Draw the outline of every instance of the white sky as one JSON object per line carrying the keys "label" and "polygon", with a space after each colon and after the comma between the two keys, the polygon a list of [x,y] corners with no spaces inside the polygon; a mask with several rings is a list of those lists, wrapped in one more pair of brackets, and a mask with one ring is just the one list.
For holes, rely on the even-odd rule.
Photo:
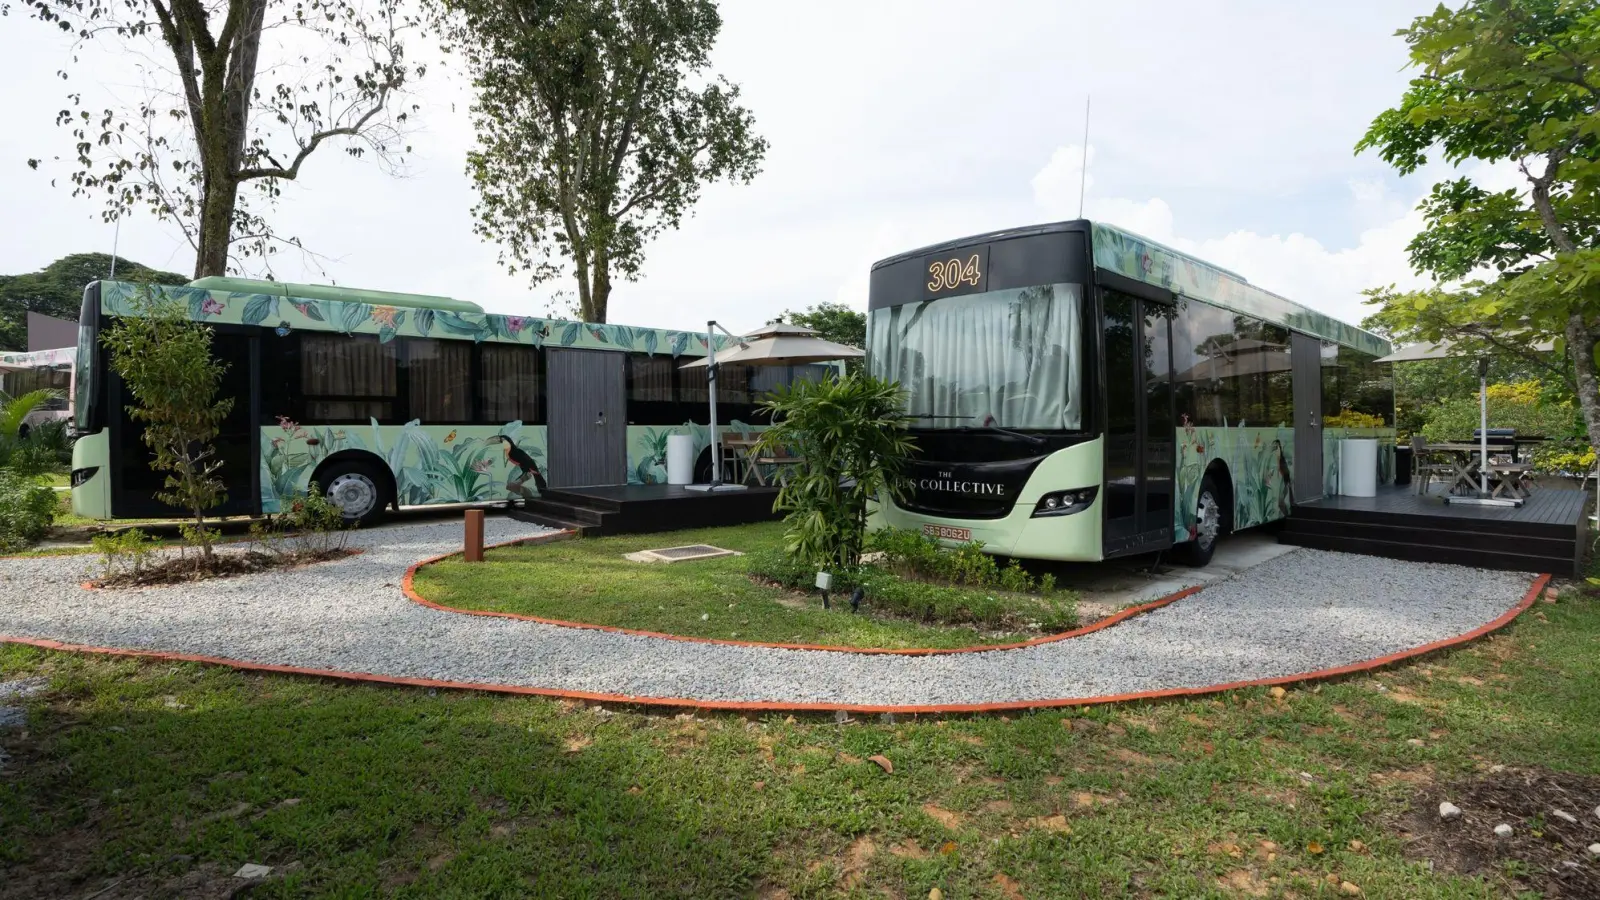
{"label": "white sky", "polygon": [[[1436,0],[1231,0],[1148,0],[1116,4],[1056,0],[812,0],[803,4],[723,0],[725,26],[714,57],[715,70],[740,84],[771,147],[762,173],[752,185],[708,187],[694,217],[650,247],[641,281],[619,282],[610,301],[613,322],[694,329],[713,317],[740,332],[785,309],[838,300],[864,309],[869,264],[892,253],[985,230],[1076,217],[1085,94],[1093,95],[1086,215],[1124,226],[1239,272],[1251,281],[1353,322],[1366,313],[1359,290],[1388,284],[1415,285],[1403,249],[1421,222],[1411,209],[1442,171],[1399,179],[1374,155],[1351,152],[1372,117],[1398,100],[1406,82],[1404,43],[1392,34]],[[284,253],[273,263],[278,278],[454,296],[506,313],[541,313],[552,289],[572,289],[570,276],[534,288],[496,267],[496,251],[472,233],[473,192],[463,162],[472,140],[462,79],[435,68],[420,93],[425,107],[408,178],[396,179],[330,148],[318,151],[284,193],[275,222],[325,257],[325,277]],[[68,170],[30,171],[26,159],[70,154],[70,133],[52,124],[67,90],[122,91],[139,77],[128,58],[93,57],[65,83],[53,75],[69,58],[58,34],[14,11],[0,30],[0,119],[10,124],[0,135],[0,273],[30,272],[69,252],[111,251],[113,229],[99,221],[97,206],[48,183]],[[176,229],[142,216],[122,223],[119,253],[146,264],[188,273],[193,254]]]}

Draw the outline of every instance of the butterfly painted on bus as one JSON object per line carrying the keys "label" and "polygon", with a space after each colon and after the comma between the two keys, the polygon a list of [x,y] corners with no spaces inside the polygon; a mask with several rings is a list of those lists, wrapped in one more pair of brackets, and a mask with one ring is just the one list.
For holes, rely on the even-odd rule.
{"label": "butterfly painted on bus", "polygon": [[291,327],[287,321],[282,321],[275,327],[275,333],[280,337],[285,337],[290,333]]}
{"label": "butterfly painted on bus", "polygon": [[448,444],[454,441],[457,437],[457,430],[452,430],[444,439],[444,443]]}

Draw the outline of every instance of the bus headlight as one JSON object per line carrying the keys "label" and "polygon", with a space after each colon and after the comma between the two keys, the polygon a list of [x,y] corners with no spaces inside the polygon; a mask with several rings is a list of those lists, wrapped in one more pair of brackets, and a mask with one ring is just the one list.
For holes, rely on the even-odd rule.
{"label": "bus headlight", "polygon": [[1089,508],[1093,503],[1098,491],[1097,486],[1078,489],[1048,493],[1039,498],[1031,517],[1061,516],[1073,514]]}

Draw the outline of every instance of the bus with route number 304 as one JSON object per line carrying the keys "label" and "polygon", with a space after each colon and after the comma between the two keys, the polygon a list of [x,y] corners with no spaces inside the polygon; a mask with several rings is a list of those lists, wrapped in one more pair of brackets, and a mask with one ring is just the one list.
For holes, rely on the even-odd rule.
{"label": "bus with route number 304", "polygon": [[1091,561],[1172,548],[1189,563],[1206,564],[1223,534],[1286,517],[1292,505],[1334,493],[1340,477],[1336,441],[1351,437],[1377,439],[1377,480],[1393,480],[1395,430],[1392,372],[1377,360],[1392,349],[1385,339],[1250,284],[1244,277],[1116,227],[1081,220],[988,233],[899,254],[873,265],[869,293],[867,364],[870,373],[902,384],[918,448],[902,498],[879,497],[872,526],[914,529],[947,543],[981,541],[988,552],[1026,558]]}

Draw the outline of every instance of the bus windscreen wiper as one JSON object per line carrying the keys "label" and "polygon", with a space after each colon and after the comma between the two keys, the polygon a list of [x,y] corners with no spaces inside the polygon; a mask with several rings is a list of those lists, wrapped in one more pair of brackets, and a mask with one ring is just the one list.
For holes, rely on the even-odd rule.
{"label": "bus windscreen wiper", "polygon": [[[1040,436],[1026,434],[1001,427],[992,423],[992,417],[988,417],[978,428],[988,430],[1015,437],[1036,445],[1041,445],[1047,442]],[[907,418],[936,419],[965,419],[969,420],[977,417],[968,415],[907,414]],[[968,431],[974,426],[963,426]]]}

